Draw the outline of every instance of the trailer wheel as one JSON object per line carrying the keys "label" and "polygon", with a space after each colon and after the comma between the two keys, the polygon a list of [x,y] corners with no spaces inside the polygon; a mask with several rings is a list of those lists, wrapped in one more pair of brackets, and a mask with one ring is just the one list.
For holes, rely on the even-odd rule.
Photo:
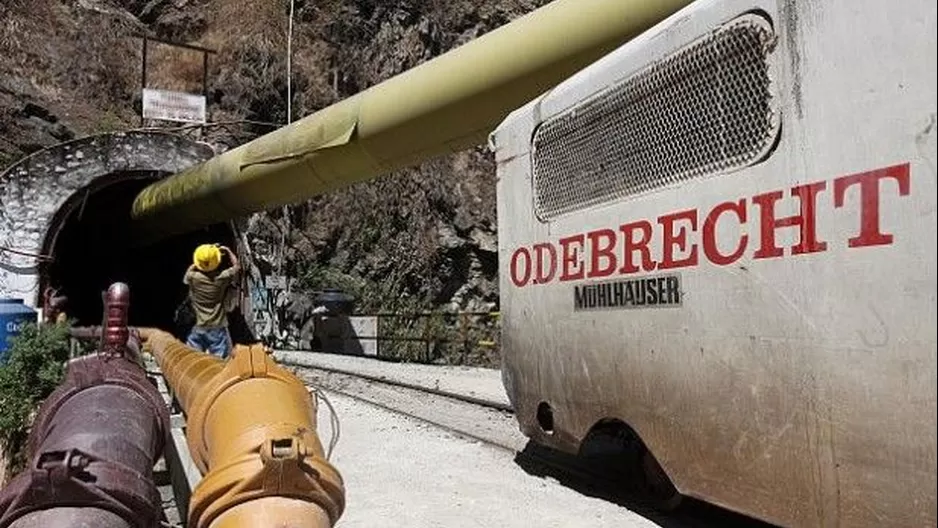
{"label": "trailer wheel", "polygon": [[653,504],[655,508],[665,511],[671,511],[679,507],[682,502],[683,497],[675,487],[661,466],[649,450],[645,447],[642,457],[642,467],[645,486],[649,501]]}
{"label": "trailer wheel", "polygon": [[602,468],[609,473],[609,477],[621,482],[621,488],[628,494],[658,510],[671,511],[681,504],[683,497],[672,483],[664,470],[633,429],[620,420],[605,420],[596,424],[582,442],[579,455],[596,467]]}

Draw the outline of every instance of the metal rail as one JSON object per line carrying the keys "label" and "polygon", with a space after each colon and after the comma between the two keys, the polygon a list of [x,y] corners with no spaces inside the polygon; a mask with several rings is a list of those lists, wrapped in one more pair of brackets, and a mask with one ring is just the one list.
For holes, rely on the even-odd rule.
{"label": "metal rail", "polygon": [[305,365],[297,362],[280,361],[280,364],[310,370],[317,370],[356,377],[378,383],[409,389],[452,399],[496,410],[513,414],[514,410],[510,405],[472,396],[423,386],[419,385],[351,371],[329,367]]}

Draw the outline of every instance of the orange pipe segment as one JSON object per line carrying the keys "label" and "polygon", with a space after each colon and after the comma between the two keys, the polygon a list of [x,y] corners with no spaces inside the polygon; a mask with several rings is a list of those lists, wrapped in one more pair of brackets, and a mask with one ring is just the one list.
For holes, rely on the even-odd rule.
{"label": "orange pipe segment", "polygon": [[234,506],[217,517],[209,528],[240,528],[248,526],[262,526],[284,528],[315,528],[329,525],[329,517],[325,510],[311,503],[295,499],[280,497],[265,497]]}
{"label": "orange pipe segment", "polygon": [[329,528],[338,520],[345,508],[344,483],[338,471],[325,459],[323,447],[317,433],[316,406],[304,384],[291,373],[277,364],[262,346],[236,346],[229,361],[190,349],[167,333],[157,330],[140,330],[146,348],[159,363],[167,383],[173,390],[187,417],[186,436],[193,460],[205,476],[193,492],[189,510],[189,525],[198,528],[272,526]]}

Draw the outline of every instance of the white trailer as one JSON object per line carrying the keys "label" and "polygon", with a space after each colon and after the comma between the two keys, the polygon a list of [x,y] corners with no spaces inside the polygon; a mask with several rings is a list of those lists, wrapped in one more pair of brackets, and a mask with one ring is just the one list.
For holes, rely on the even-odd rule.
{"label": "white trailer", "polygon": [[639,437],[679,492],[785,526],[934,526],[936,521],[936,58],[936,3],[929,1],[699,0],[509,116],[490,137],[497,161],[503,364],[503,378],[523,431],[535,441],[574,453],[596,428],[619,427]]}

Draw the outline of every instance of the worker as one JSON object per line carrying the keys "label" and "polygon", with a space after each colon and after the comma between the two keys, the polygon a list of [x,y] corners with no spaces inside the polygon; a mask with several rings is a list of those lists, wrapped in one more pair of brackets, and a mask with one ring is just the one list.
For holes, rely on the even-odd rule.
{"label": "worker", "polygon": [[58,290],[51,287],[47,287],[44,292],[43,299],[44,322],[50,324],[64,324],[67,320],[67,316],[64,310],[68,300],[66,296],[60,294]]}
{"label": "worker", "polygon": [[[195,314],[195,323],[188,335],[187,346],[224,358],[228,357],[233,346],[228,328],[227,313],[225,306],[226,294],[240,273],[240,266],[237,257],[228,247],[215,244],[204,244],[197,247],[193,256],[193,262],[185,273],[183,282],[188,286],[190,303]],[[230,258],[230,267],[219,271],[223,253]]]}

